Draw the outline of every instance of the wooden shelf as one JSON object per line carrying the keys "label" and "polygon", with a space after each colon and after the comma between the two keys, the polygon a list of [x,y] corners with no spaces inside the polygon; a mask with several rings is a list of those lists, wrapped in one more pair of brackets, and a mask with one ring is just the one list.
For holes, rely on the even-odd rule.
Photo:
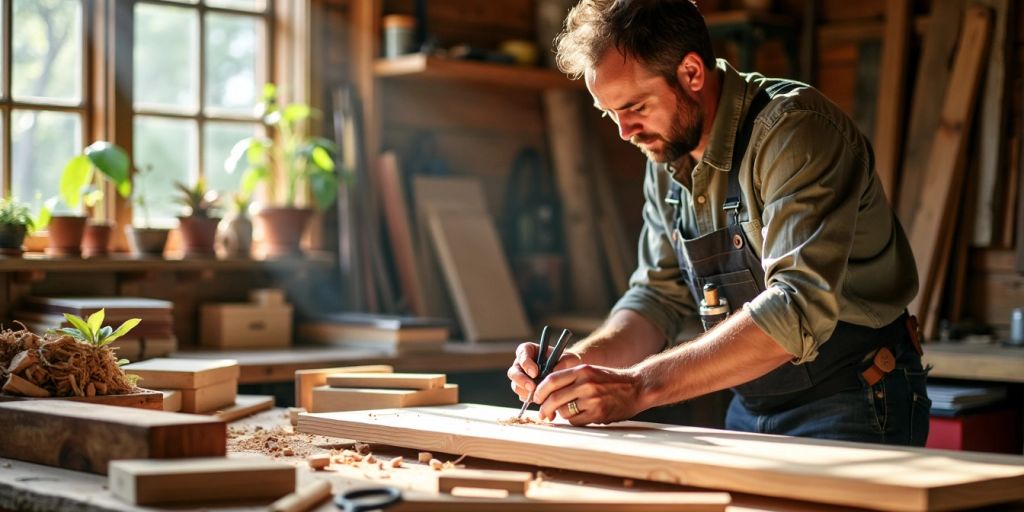
{"label": "wooden shelf", "polygon": [[229,259],[207,258],[176,259],[142,258],[135,258],[125,255],[116,255],[94,258],[54,258],[36,253],[26,253],[22,258],[0,258],[0,272],[139,272],[162,271],[237,271],[280,268],[285,269],[299,269],[311,266],[326,267],[333,261],[330,255],[325,253],[315,253],[300,257],[273,259],[265,259],[233,258]]}
{"label": "wooden shelf", "polygon": [[583,80],[571,80],[560,72],[544,68],[509,65],[453,59],[425,55],[420,53],[388,59],[380,59],[375,62],[373,68],[375,76],[386,79],[414,79],[457,80],[485,85],[542,90],[547,89],[584,89]]}

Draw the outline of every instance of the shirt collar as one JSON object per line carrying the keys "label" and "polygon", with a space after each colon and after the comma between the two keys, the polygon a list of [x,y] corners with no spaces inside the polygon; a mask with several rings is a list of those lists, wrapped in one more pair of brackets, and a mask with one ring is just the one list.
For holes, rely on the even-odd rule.
{"label": "shirt collar", "polygon": [[736,136],[745,109],[748,105],[748,82],[729,63],[722,59],[717,59],[716,70],[720,72],[722,77],[722,88],[707,147],[703,156],[703,162],[719,171],[729,171],[732,167],[733,150]]}

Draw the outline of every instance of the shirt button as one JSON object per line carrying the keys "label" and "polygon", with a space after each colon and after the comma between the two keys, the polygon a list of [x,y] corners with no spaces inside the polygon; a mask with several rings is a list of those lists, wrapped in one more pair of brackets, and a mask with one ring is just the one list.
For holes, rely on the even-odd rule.
{"label": "shirt button", "polygon": [[699,204],[704,204],[706,201],[706,197],[703,195],[699,195],[696,199]]}

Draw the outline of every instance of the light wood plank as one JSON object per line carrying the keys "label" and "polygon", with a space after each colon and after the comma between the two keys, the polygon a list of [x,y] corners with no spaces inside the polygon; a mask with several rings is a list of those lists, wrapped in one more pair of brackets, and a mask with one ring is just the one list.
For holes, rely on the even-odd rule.
{"label": "light wood plank", "polygon": [[326,380],[329,375],[347,372],[360,373],[390,373],[394,371],[391,365],[363,365],[361,366],[353,366],[310,369],[300,369],[294,371],[295,405],[308,411],[312,409],[312,389],[326,384]]}
{"label": "light wood plank", "polygon": [[237,396],[238,383],[234,380],[229,380],[194,389],[181,389],[182,411],[186,413],[208,413],[234,404]]}
{"label": "light wood plank", "polygon": [[129,504],[142,505],[203,504],[233,500],[255,501],[276,499],[294,491],[296,476],[295,469],[292,465],[261,456],[198,458],[178,460],[144,460],[134,459],[113,461],[110,466],[110,488],[112,493]]}
{"label": "light wood plank", "polygon": [[397,389],[434,389],[444,387],[446,380],[446,374],[388,373],[340,373],[327,376],[327,383],[330,387],[341,388],[374,388]]}
{"label": "light wood plank", "polygon": [[141,378],[140,384],[148,388],[171,389],[195,389],[230,380],[237,381],[240,374],[240,369],[237,361],[230,359],[206,360],[175,358],[155,358],[129,364],[123,367],[126,373],[137,375]]}
{"label": "light wood plank", "polygon": [[311,412],[345,411],[400,408],[433,405],[446,405],[458,403],[458,384],[446,384],[441,388],[419,390],[397,389],[349,388],[336,388],[325,386],[314,388],[312,392],[313,402]]}
{"label": "light wood plank", "polygon": [[237,395],[233,404],[215,411],[211,416],[226,422],[230,422],[247,417],[262,411],[268,410],[273,408],[275,404],[275,397],[268,395]]}
{"label": "light wood plank", "polygon": [[467,215],[460,211],[435,209],[430,214],[429,228],[434,247],[443,269],[449,292],[453,297],[466,340],[470,342],[524,340],[530,337],[530,326],[496,229],[488,215]]}
{"label": "light wood plank", "polygon": [[462,403],[455,406],[415,408],[396,410],[301,415],[297,429],[302,432],[499,460],[739,492],[883,510],[939,510],[974,507],[1024,498],[1024,457],[944,451],[764,435],[638,422],[622,422],[604,426],[574,427],[562,422],[551,425],[503,425],[498,422],[514,416],[518,410]]}
{"label": "light wood plank", "polygon": [[877,113],[873,142],[875,153],[876,171],[887,197],[894,203],[902,147],[905,109],[907,56],[909,43],[911,2],[901,1],[886,2],[886,12],[880,80],[878,88]]}
{"label": "light wood plank", "polygon": [[427,316],[428,310],[416,260],[415,245],[407,206],[408,202],[403,183],[403,177],[400,171],[396,155],[390,151],[382,154],[378,159],[378,182],[381,188],[381,196],[392,252],[402,291],[408,303],[409,311],[418,316]]}
{"label": "light wood plank", "polygon": [[949,87],[943,105],[939,126],[928,162],[928,179],[918,191],[920,201],[910,224],[909,237],[917,261],[920,291],[908,308],[918,315],[922,325],[929,326],[928,309],[933,294],[942,286],[945,269],[943,263],[944,255],[951,249],[953,229],[960,205],[959,193],[964,177],[963,157],[968,141],[968,134],[973,118],[984,60],[989,44],[991,13],[986,7],[971,6],[965,13],[964,26],[952,73],[957,78]]}
{"label": "light wood plank", "polygon": [[533,473],[518,471],[476,470],[455,469],[442,472],[438,477],[438,491],[442,493],[451,493],[454,488],[463,487],[504,490],[512,494],[525,494],[529,484],[533,479]]}

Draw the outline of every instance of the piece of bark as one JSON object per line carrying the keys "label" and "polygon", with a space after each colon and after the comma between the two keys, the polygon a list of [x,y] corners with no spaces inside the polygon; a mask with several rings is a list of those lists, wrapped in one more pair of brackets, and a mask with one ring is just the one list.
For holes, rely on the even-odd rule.
{"label": "piece of bark", "polygon": [[6,393],[14,395],[26,396],[40,398],[50,397],[50,392],[14,374],[10,374],[2,389]]}
{"label": "piece of bark", "polygon": [[12,358],[7,369],[7,373],[12,374],[20,374],[25,370],[38,362],[38,356],[34,351],[26,350],[19,353]]}

